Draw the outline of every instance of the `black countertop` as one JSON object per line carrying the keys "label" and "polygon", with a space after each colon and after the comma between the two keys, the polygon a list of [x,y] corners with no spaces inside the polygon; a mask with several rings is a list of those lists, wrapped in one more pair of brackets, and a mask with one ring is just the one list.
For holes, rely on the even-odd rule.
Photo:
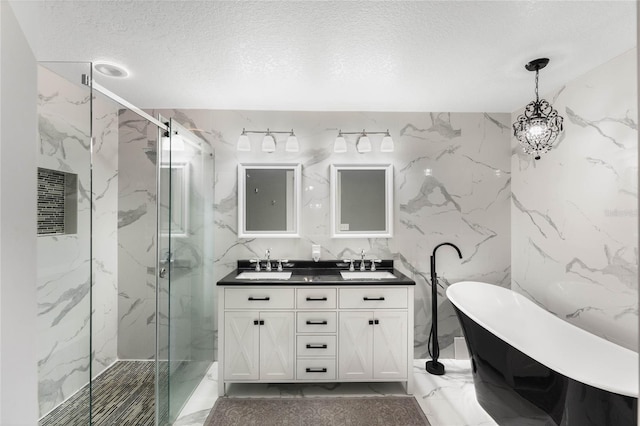
{"label": "black countertop", "polygon": [[[283,264],[283,271],[292,271],[291,279],[285,280],[253,280],[235,279],[240,273],[255,271],[255,264],[251,264],[248,260],[239,260],[237,269],[233,271],[220,280],[216,285],[225,286],[261,286],[266,285],[275,286],[324,285],[382,285],[386,286],[401,285],[415,285],[415,282],[405,275],[393,268],[393,260],[384,260],[376,266],[376,271],[386,271],[391,273],[397,278],[393,279],[376,279],[346,280],[341,277],[340,271],[349,271],[349,263],[340,261],[321,261],[317,262],[302,260],[292,260]],[[276,271],[277,261],[272,260],[273,266],[272,271]],[[355,260],[355,270],[359,271],[359,260]],[[367,272],[369,272],[369,260],[366,260]]]}

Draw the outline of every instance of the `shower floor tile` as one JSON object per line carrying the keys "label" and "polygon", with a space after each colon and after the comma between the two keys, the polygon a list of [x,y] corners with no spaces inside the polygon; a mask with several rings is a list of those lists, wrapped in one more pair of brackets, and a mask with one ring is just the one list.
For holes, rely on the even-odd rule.
{"label": "shower floor tile", "polygon": [[[128,425],[153,425],[155,420],[155,379],[154,375],[155,361],[118,361],[93,380],[92,396],[93,413],[92,426]],[[40,420],[39,426],[55,426],[88,425],[89,407],[89,384]]]}

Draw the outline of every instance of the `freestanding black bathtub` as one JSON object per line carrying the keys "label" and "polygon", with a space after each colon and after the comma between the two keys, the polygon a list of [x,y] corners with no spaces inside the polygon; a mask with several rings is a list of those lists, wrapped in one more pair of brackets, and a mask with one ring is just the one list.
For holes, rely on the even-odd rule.
{"label": "freestanding black bathtub", "polygon": [[447,288],[447,296],[452,303],[460,320],[471,357],[473,378],[478,402],[499,425],[626,426],[637,425],[638,377],[638,354],[585,331],[555,316],[521,295],[504,288],[480,282],[459,282]]}

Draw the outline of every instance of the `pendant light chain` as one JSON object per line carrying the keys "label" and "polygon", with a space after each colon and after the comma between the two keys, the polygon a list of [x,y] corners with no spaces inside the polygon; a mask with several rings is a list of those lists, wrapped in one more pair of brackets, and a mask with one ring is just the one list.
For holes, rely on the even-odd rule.
{"label": "pendant light chain", "polygon": [[536,103],[539,102],[538,85],[539,69],[536,69],[535,83],[535,87]]}

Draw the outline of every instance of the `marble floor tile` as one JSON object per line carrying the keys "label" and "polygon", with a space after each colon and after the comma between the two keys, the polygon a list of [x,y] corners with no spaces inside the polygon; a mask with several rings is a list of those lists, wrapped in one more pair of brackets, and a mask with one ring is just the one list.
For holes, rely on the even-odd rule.
{"label": "marble floor tile", "polygon": [[[496,424],[492,419],[477,403],[471,373],[470,361],[450,360],[440,360],[445,366],[446,372],[445,376],[434,376],[427,373],[424,368],[426,360],[414,360],[414,395],[432,426],[495,426]],[[400,383],[323,383],[321,384],[233,384],[228,387],[228,397],[299,397],[401,395],[405,393]],[[180,414],[173,426],[202,426],[217,398],[217,363],[214,363]]]}

